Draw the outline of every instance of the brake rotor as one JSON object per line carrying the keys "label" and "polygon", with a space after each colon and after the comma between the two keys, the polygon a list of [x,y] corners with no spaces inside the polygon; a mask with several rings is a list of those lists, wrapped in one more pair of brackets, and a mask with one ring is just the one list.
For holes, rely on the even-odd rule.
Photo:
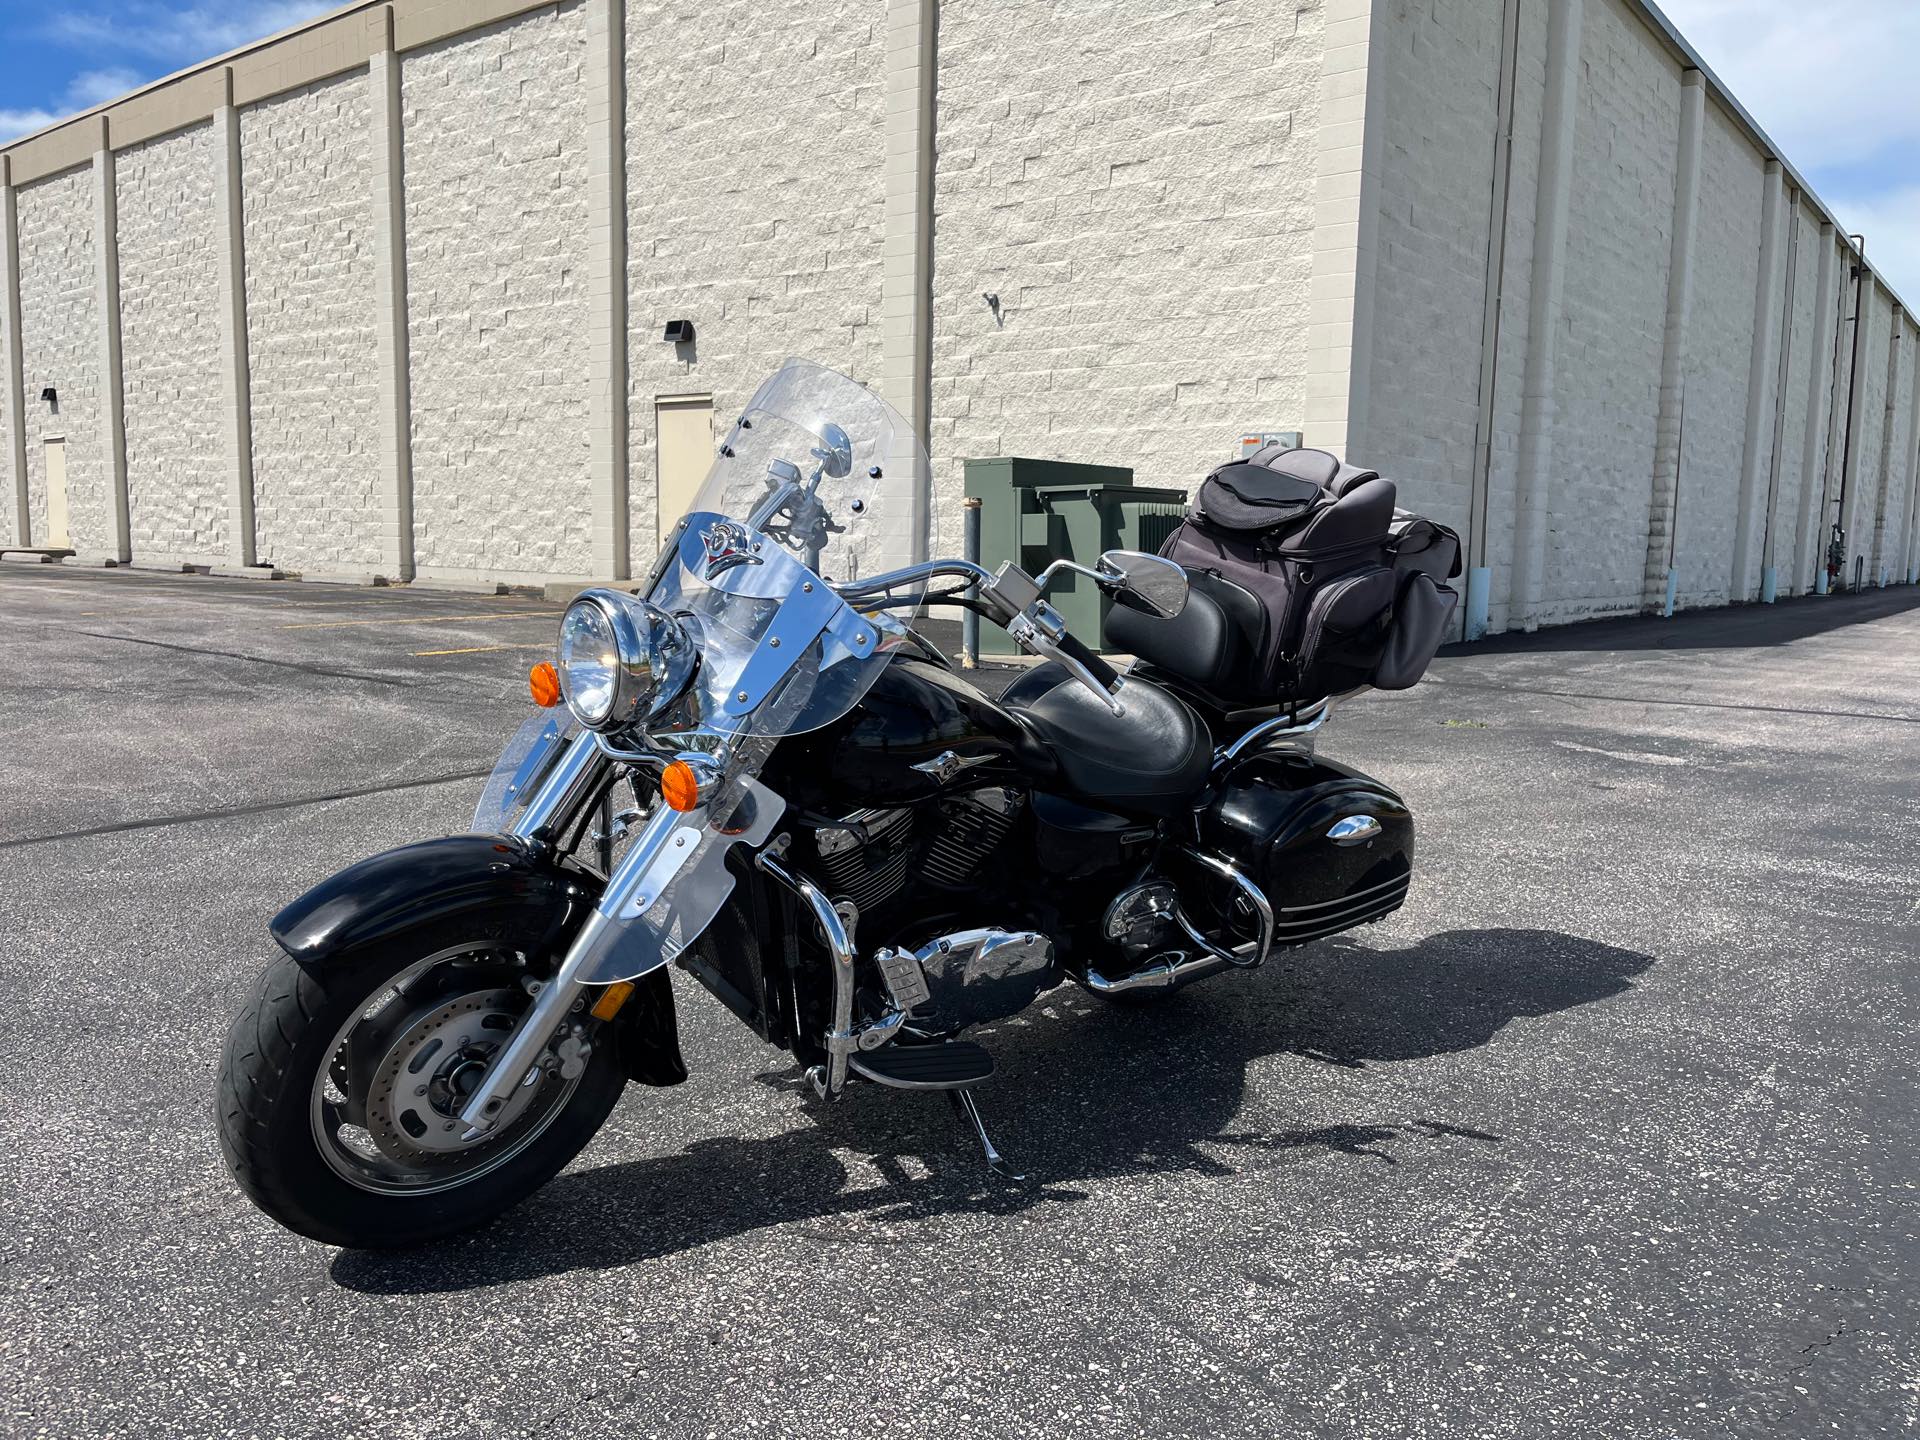
{"label": "brake rotor", "polygon": [[500,988],[456,994],[421,1009],[396,1028],[371,1071],[365,1090],[365,1130],[382,1153],[395,1160],[410,1161],[453,1154],[505,1138],[551,1082],[546,1072],[533,1084],[517,1086],[488,1134],[470,1142],[460,1138],[469,1128],[457,1114],[492,1059],[508,1039],[527,1000],[517,989]]}

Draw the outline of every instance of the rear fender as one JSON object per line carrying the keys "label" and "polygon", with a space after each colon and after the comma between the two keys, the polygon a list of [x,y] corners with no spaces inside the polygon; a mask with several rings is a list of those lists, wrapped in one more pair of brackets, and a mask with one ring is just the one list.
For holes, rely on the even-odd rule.
{"label": "rear fender", "polygon": [[[292,959],[310,971],[357,966],[375,951],[413,940],[430,944],[433,936],[482,941],[537,958],[559,955],[592,910],[601,888],[597,877],[568,868],[513,836],[468,834],[414,843],[367,858],[333,875],[285,907],[268,925],[273,938]],[[671,986],[663,970],[642,980],[614,1022],[629,1077],[656,1086],[685,1080]]]}

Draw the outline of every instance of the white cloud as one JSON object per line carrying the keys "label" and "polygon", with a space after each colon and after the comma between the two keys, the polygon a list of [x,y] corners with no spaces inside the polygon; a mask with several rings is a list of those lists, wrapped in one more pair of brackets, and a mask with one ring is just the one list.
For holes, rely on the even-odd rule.
{"label": "white cloud", "polygon": [[211,0],[190,4],[167,3],[163,0],[131,0],[111,8],[61,7],[50,16],[44,32],[62,44],[148,57],[171,66],[187,65],[223,53],[336,7],[330,0]]}
{"label": "white cloud", "polygon": [[1866,234],[1869,260],[1909,299],[1920,304],[1920,86],[1913,69],[1920,54],[1920,4],[1913,0],[1659,0],[1666,13],[1849,230]]}
{"label": "white cloud", "polygon": [[48,126],[77,112],[83,111],[127,93],[145,82],[140,74],[124,67],[83,71],[68,83],[60,95],[57,109],[34,107],[0,109],[0,145]]}
{"label": "white cloud", "polygon": [[0,109],[0,145],[47,126],[62,118],[64,112],[56,112],[38,108],[12,109]]}
{"label": "white cloud", "polygon": [[1886,149],[1920,141],[1920,104],[1915,101],[1914,61],[1920,54],[1920,7],[1911,0],[1664,0],[1662,8],[1744,105],[1802,169],[1859,163]]}
{"label": "white cloud", "polygon": [[61,103],[71,110],[84,110],[122,96],[144,84],[145,77],[125,67],[83,71],[67,84]]}

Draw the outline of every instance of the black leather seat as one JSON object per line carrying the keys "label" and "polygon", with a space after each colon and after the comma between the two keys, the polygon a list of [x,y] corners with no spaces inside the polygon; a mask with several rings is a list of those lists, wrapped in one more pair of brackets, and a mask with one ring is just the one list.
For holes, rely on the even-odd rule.
{"label": "black leather seat", "polygon": [[1049,662],[1031,669],[1004,692],[1001,703],[1052,750],[1070,797],[1115,813],[1157,817],[1171,815],[1202,788],[1211,764],[1211,738],[1203,721],[1183,700],[1143,680],[1123,680],[1117,696],[1124,713],[1116,715],[1085,685],[1058,663]]}

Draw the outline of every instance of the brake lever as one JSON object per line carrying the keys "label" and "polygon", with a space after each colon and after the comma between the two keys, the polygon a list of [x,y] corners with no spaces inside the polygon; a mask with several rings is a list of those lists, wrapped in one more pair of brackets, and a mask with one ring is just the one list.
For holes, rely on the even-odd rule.
{"label": "brake lever", "polygon": [[[1119,676],[1065,631],[1065,624],[1057,612],[1043,602],[1036,601],[1006,624],[1007,632],[1022,648],[1056,662],[1094,693],[1116,717],[1125,713],[1123,707],[1112,691],[1119,681]],[[1103,683],[1095,673],[1095,665],[1107,672],[1110,681]]]}

